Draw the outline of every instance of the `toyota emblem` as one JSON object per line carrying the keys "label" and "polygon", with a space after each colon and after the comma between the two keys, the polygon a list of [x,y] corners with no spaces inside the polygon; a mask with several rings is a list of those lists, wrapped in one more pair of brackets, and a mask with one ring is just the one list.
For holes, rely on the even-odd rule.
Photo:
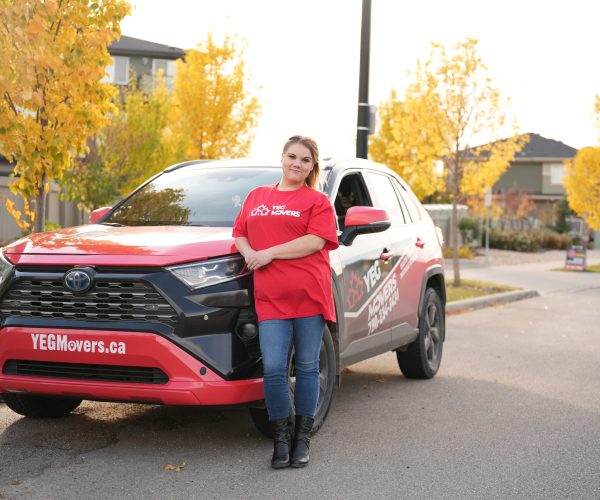
{"label": "toyota emblem", "polygon": [[65,274],[64,280],[64,284],[67,289],[75,293],[81,293],[85,292],[91,288],[92,282],[91,276],[86,272],[82,270],[78,269],[74,269],[69,271]]}

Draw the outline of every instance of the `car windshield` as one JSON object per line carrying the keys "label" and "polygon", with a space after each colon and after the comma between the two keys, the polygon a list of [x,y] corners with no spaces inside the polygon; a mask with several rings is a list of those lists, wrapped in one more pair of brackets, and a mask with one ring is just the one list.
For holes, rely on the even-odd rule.
{"label": "car windshield", "polygon": [[281,172],[279,168],[256,167],[236,168],[210,168],[198,166],[180,168],[170,172],[165,172],[124,201],[103,223],[133,226],[181,225],[221,227],[232,227],[235,219],[249,191],[256,186],[272,184],[280,180]]}

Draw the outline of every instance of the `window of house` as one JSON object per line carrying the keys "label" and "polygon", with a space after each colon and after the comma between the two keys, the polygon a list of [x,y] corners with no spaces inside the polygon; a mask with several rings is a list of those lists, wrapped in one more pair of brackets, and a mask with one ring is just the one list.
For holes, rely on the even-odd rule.
{"label": "window of house", "polygon": [[125,85],[129,84],[129,57],[119,56],[112,56],[113,62],[114,63],[106,68],[107,77],[104,78],[103,81],[110,83]]}
{"label": "window of house", "polygon": [[153,77],[157,77],[160,71],[165,79],[165,83],[168,88],[172,88],[174,75],[175,75],[175,61],[171,60],[163,59],[153,59],[152,66],[152,73]]}
{"label": "window of house", "polygon": [[562,185],[563,183],[564,171],[564,167],[563,163],[551,163],[550,166],[550,180],[551,184],[556,185]]}

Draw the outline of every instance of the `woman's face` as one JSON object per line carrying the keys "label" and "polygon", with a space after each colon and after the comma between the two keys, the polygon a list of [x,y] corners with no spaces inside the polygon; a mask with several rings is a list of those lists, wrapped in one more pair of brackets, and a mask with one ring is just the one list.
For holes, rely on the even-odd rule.
{"label": "woman's face", "polygon": [[294,143],[289,146],[282,156],[282,164],[283,176],[286,181],[297,186],[303,184],[311,171],[314,165],[310,150],[305,146],[299,143]]}

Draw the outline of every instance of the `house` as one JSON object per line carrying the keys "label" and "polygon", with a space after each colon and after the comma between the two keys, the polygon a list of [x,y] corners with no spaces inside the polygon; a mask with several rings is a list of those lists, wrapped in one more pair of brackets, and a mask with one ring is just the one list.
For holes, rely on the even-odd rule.
{"label": "house", "polygon": [[146,90],[151,89],[154,79],[161,70],[165,78],[167,86],[171,89],[175,72],[175,61],[185,57],[185,51],[179,48],[169,46],[122,35],[119,40],[112,43],[108,49],[113,59],[113,64],[107,68],[107,81],[116,85],[128,85],[131,75],[137,75],[139,87]]}
{"label": "house", "polygon": [[[113,59],[113,64],[107,68],[107,76],[105,81],[118,85],[128,85],[130,76],[136,74],[140,89],[150,89],[154,78],[161,69],[166,79],[167,86],[172,86],[173,77],[175,73],[175,60],[184,57],[185,53],[182,49],[121,35],[119,40],[112,43],[108,49]],[[5,207],[5,199],[9,198],[15,201],[16,209],[22,209],[22,203],[19,197],[13,196],[8,187],[13,167],[4,157],[0,156],[0,245],[18,238],[21,234],[21,230]],[[51,184],[46,201],[46,219],[63,227],[67,227],[81,224],[87,220],[87,214],[78,208],[76,202],[60,200],[60,191],[57,185]]]}
{"label": "house", "polygon": [[[534,133],[528,133],[529,141],[520,152],[515,155],[508,168],[493,186],[492,191],[495,200],[506,208],[509,204],[515,206],[526,200],[530,207],[528,211],[528,223],[525,219],[511,221],[518,224],[515,228],[519,229],[539,225],[553,225],[556,221],[558,203],[566,198],[563,180],[565,172],[565,162],[572,159],[577,154],[577,149],[555,140],[546,138]],[[583,228],[581,219],[576,219],[575,224],[575,232],[581,234]],[[498,223],[502,225],[512,222],[505,217]]]}
{"label": "house", "polygon": [[494,194],[502,194],[511,189],[516,188],[525,193],[537,203],[554,202],[565,198],[565,191],[563,181],[565,169],[565,161],[573,158],[578,150],[555,140],[546,138],[534,133],[528,133],[529,141],[521,151],[516,154],[509,167],[491,189]]}

